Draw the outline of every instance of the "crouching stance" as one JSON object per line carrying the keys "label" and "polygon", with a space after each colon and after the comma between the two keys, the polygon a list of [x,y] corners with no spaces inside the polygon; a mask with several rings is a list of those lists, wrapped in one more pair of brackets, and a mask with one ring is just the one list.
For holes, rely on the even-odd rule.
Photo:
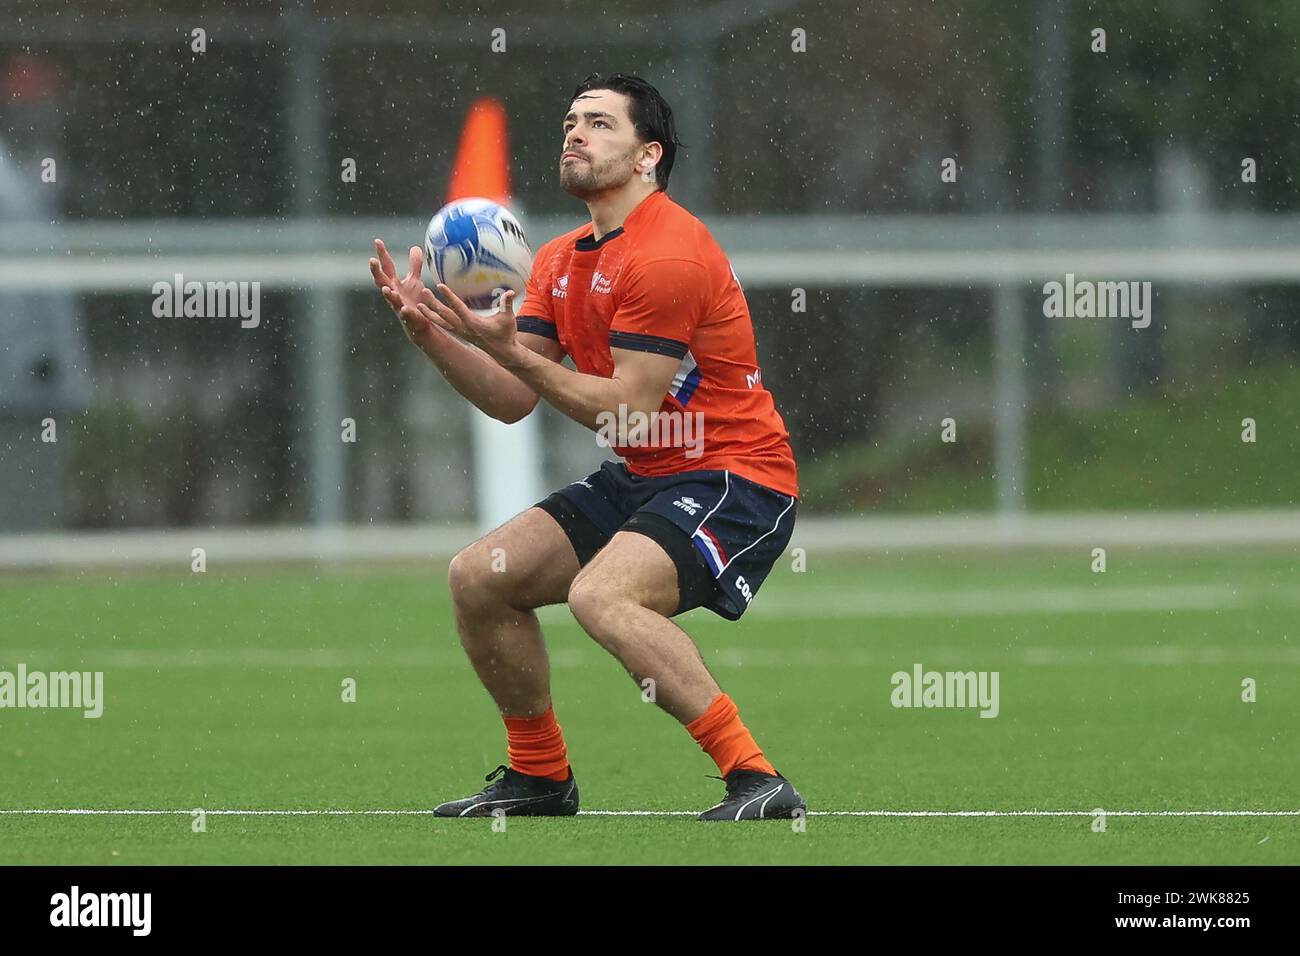
{"label": "crouching stance", "polygon": [[449,582],[461,644],[505,722],[508,761],[491,774],[481,792],[437,806],[438,816],[569,815],[579,812],[578,789],[551,697],[548,655],[534,609],[566,602],[578,622],[680,723],[716,763],[727,788],[724,800],[700,815],[703,820],[783,819],[806,809],[802,797],[767,758],[674,616],[700,606],[738,621],[790,540],[797,509],[796,467],[784,423],[761,379],[751,318],[739,283],[724,254],[701,222],[666,195],[676,144],[671,109],[644,80],[616,74],[579,85],[565,119],[560,178],[565,190],[586,201],[592,220],[540,247],[517,315],[509,292],[495,313],[484,316],[471,311],[445,286],[423,287],[421,250],[411,248],[409,274],[401,279],[382,241],[371,273],[408,334],[463,397],[500,421],[519,421],[542,399],[596,433],[623,458],[557,491],[459,553],[450,565]]}

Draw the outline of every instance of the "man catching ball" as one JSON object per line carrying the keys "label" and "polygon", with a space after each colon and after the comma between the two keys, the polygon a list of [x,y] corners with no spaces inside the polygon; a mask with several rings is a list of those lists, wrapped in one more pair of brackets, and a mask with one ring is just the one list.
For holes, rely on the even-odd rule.
{"label": "man catching ball", "polygon": [[[678,720],[716,763],[727,787],[724,800],[700,815],[701,820],[785,819],[806,809],[801,795],[771,764],[673,616],[703,606],[732,621],[740,618],[790,539],[797,510],[796,468],[785,425],[761,379],[750,312],[728,259],[703,225],[665,192],[678,146],[671,109],[654,87],[633,75],[589,76],[575,91],[563,125],[560,185],[586,203],[592,221],[541,246],[516,315],[510,291],[494,314],[479,316],[441,283],[438,297],[422,283],[423,252],[412,247],[408,274],[401,279],[382,240],[370,262],[373,278],[412,339],[460,394],[494,419],[518,422],[543,399],[572,419],[606,436],[624,462],[606,461],[597,472],[564,487],[459,552],[450,564],[449,581],[461,643],[506,725],[508,764],[494,771],[482,792],[437,806],[438,816],[573,815],[579,810],[578,790],[551,698],[548,656],[534,609],[564,602],[589,635],[616,657],[638,683],[653,679],[655,703]],[[493,570],[492,554],[499,548],[508,556],[507,571]]]}

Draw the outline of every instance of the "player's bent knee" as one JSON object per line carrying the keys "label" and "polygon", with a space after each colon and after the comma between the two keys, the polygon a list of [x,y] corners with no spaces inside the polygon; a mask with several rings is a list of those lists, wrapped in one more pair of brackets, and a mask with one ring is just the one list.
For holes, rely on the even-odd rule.
{"label": "player's bent knee", "polygon": [[602,615],[608,606],[607,596],[597,580],[587,575],[579,574],[572,583],[568,592],[567,602],[571,612],[580,625],[589,631],[600,626]]}
{"label": "player's bent knee", "polygon": [[594,638],[604,644],[613,639],[618,621],[625,618],[628,608],[639,603],[615,581],[598,575],[580,574],[575,579],[568,592],[568,604],[571,612],[580,625]]}
{"label": "player's bent knee", "polygon": [[500,598],[496,595],[489,554],[476,542],[463,549],[454,556],[448,568],[448,583],[453,602],[460,610],[472,610],[500,602]]}
{"label": "player's bent knee", "polygon": [[548,603],[556,603],[559,598],[540,599],[536,583],[529,571],[515,567],[507,568],[500,556],[500,546],[481,540],[464,548],[453,557],[448,569],[448,583],[454,605],[461,614],[487,614],[529,611]]}

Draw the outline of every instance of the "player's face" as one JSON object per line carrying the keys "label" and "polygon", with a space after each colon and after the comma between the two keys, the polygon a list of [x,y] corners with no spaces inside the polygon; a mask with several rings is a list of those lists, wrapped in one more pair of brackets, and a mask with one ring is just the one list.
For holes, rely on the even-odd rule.
{"label": "player's face", "polygon": [[644,160],[645,146],[638,139],[628,113],[628,98],[623,94],[608,90],[594,90],[575,99],[563,123],[564,139],[560,164],[561,185],[568,192],[580,198],[589,198],[623,186],[637,173],[635,166],[639,158]]}

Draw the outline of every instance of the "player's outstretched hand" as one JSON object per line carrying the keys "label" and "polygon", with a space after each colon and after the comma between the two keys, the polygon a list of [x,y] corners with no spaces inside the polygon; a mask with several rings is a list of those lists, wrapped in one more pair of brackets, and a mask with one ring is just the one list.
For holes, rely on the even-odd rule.
{"label": "player's outstretched hand", "polygon": [[500,362],[510,355],[517,342],[517,324],[513,309],[514,290],[506,290],[499,297],[496,310],[486,315],[482,315],[472,310],[446,284],[438,283],[436,289],[445,302],[430,294],[427,299],[422,297],[418,310],[421,316],[445,331],[453,333],[479,348]]}
{"label": "player's outstretched hand", "polygon": [[382,239],[375,239],[377,256],[369,260],[372,276],[377,287],[401,322],[408,337],[415,344],[423,348],[441,333],[438,327],[419,311],[419,304],[436,300],[422,280],[423,252],[417,245],[412,247],[409,254],[409,271],[405,277],[399,279],[394,262]]}

